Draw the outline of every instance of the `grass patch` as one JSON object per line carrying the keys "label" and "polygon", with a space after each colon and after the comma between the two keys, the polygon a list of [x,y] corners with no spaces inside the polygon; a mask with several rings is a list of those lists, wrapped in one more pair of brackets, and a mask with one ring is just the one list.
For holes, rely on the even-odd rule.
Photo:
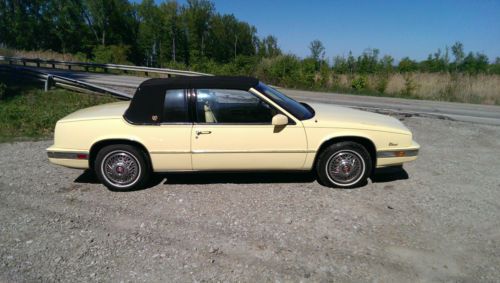
{"label": "grass patch", "polygon": [[30,87],[7,87],[3,86],[0,98],[0,142],[5,142],[23,140],[31,140],[44,139],[52,137],[55,124],[61,118],[79,109],[105,103],[114,102],[119,100],[109,96],[104,96],[84,94],[58,89],[51,90],[47,92]]}

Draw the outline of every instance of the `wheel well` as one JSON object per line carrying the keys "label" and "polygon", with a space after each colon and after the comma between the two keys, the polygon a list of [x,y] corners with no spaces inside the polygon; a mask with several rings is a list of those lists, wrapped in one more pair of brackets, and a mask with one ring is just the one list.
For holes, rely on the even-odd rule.
{"label": "wheel well", "polygon": [[121,139],[111,139],[107,140],[104,140],[97,142],[93,144],[90,150],[89,157],[89,167],[92,168],[94,164],[94,161],[99,151],[106,146],[111,145],[120,144],[124,144],[133,146],[143,151],[146,157],[146,160],[149,164],[150,168],[152,168],[151,160],[148,151],[145,146],[138,142],[129,140]]}
{"label": "wheel well", "polygon": [[322,144],[317,152],[314,163],[314,166],[316,166],[316,162],[321,152],[327,148],[329,146],[336,143],[349,141],[347,142],[355,142],[360,144],[365,147],[365,148],[368,152],[370,155],[372,162],[372,168],[374,169],[376,166],[376,148],[374,144],[370,139],[361,137],[351,136],[344,136],[342,137],[337,137],[326,141]]}

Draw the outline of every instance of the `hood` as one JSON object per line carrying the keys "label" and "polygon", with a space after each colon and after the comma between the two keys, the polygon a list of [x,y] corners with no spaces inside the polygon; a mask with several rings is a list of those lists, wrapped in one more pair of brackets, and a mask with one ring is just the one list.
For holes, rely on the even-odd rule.
{"label": "hood", "polygon": [[398,119],[385,115],[338,106],[329,104],[311,103],[309,105],[314,109],[315,115],[313,118],[303,122],[306,127],[314,127],[325,128],[323,127],[339,128],[360,129],[367,130],[389,132],[394,133],[411,135],[410,130],[401,122]]}
{"label": "hood", "polygon": [[66,122],[86,120],[107,119],[122,118],[125,111],[128,107],[130,102],[126,101],[122,102],[119,102],[104,104],[82,109],[72,113],[58,121],[60,122]]}

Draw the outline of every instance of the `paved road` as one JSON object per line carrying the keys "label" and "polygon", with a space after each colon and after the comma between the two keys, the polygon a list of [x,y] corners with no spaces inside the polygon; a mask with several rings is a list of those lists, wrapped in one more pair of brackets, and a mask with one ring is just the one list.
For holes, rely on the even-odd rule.
{"label": "paved road", "polygon": [[346,106],[369,109],[380,110],[384,110],[429,116],[445,117],[453,120],[478,123],[496,125],[500,125],[500,107],[496,106],[448,102],[421,100],[404,99],[398,98],[351,95],[333,93],[313,92],[308,91],[284,89],[283,92],[292,98],[304,101],[327,103],[332,103]]}
{"label": "paved road", "polygon": [[[301,101],[328,103],[377,111],[390,112],[390,111],[408,113],[413,115],[434,116],[447,118],[453,120],[494,125],[500,125],[500,107],[496,106],[445,102],[403,99],[398,98],[352,95],[285,89],[280,89],[286,94]],[[119,75],[95,73],[90,73],[57,69],[53,69],[33,68],[49,73],[117,89],[131,94],[140,83],[148,78],[126,75]]]}

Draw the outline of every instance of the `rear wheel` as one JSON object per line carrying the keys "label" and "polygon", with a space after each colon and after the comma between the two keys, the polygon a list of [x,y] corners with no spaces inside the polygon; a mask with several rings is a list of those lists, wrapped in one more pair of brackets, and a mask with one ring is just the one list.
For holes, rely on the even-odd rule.
{"label": "rear wheel", "polygon": [[107,187],[111,190],[118,191],[125,191],[139,189],[145,187],[151,174],[149,165],[145,153],[137,148],[130,145],[121,144],[105,146],[99,151],[94,162],[94,169],[99,180]]}
{"label": "rear wheel", "polygon": [[341,142],[331,145],[321,152],[316,164],[316,168],[319,182],[324,185],[331,187],[348,188],[357,187],[365,183],[372,170],[372,161],[368,152],[362,145],[354,142]]}

